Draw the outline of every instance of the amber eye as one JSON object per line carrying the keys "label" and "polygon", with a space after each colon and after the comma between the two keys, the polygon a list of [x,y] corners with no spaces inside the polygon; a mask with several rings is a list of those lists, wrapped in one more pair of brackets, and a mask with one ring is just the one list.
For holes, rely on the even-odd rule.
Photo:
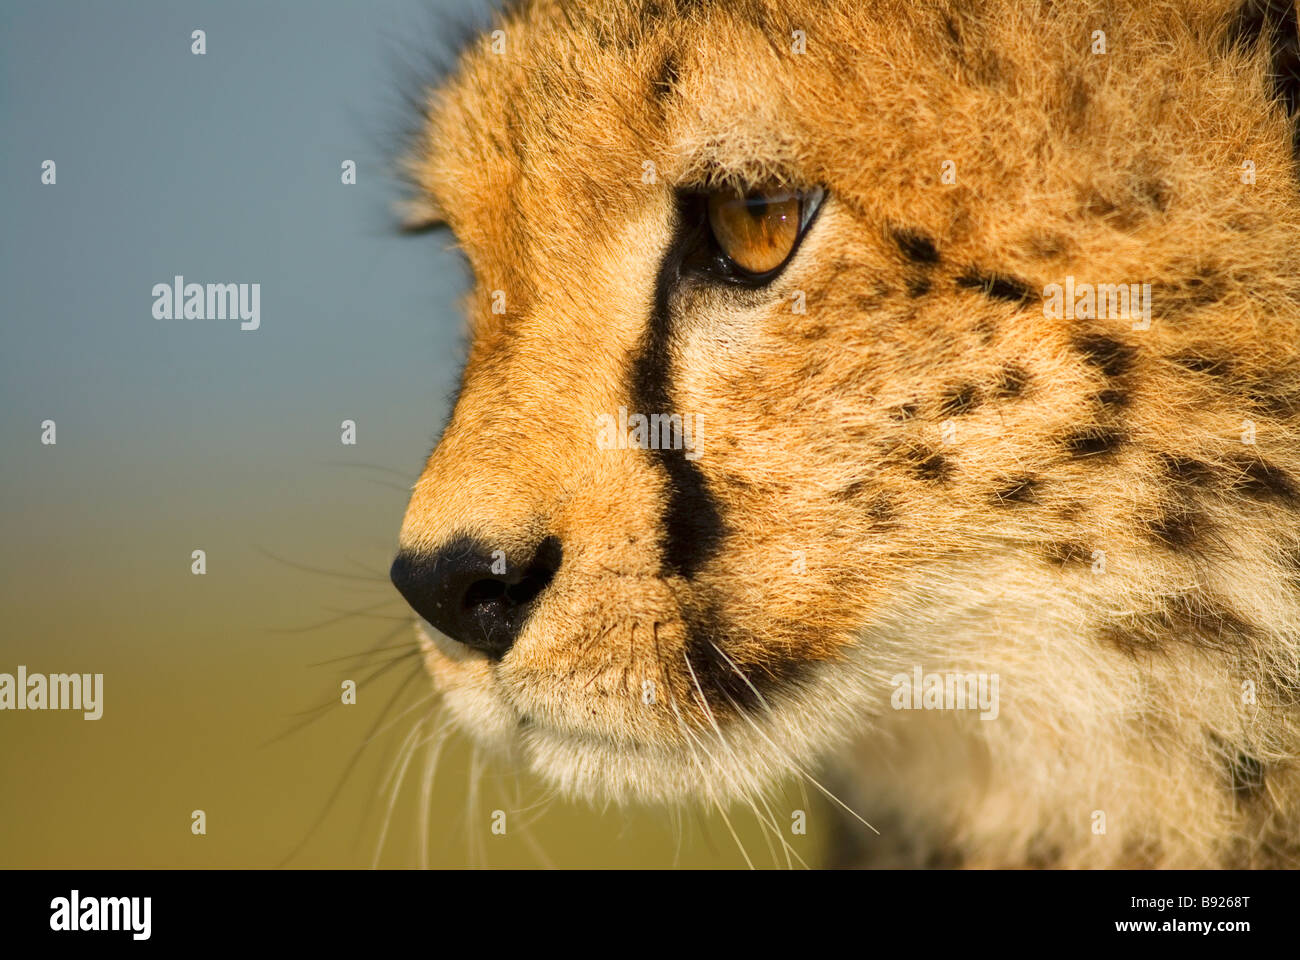
{"label": "amber eye", "polygon": [[796,245],[811,212],[806,198],[792,191],[757,192],[744,195],[720,191],[709,194],[707,209],[709,227],[721,253],[744,273],[758,276],[769,273],[784,264]]}

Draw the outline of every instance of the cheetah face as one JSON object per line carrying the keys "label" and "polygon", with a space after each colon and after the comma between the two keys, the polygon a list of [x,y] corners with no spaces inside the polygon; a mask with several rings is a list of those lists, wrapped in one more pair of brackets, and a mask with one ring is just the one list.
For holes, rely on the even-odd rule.
{"label": "cheetah face", "polygon": [[[1267,124],[1239,124],[1173,152],[1174,134],[1214,115],[1270,117],[1268,100],[1211,57],[1192,25],[1146,30],[1100,71],[1086,43],[1048,59],[1023,37],[1068,34],[1067,9],[975,21],[928,6],[880,17],[860,5],[831,4],[797,23],[777,5],[721,3],[655,17],[629,3],[515,7],[429,99],[427,124],[409,164],[422,214],[449,226],[473,270],[468,355],[453,413],[409,500],[392,579],[419,615],[428,671],[465,733],[509,751],[568,794],[619,799],[733,798],[806,768],[889,709],[890,676],[919,664],[961,663],[968,652],[997,670],[1000,652],[1062,636],[1056,656],[1103,656],[1103,636],[1138,637],[1157,600],[1189,585],[1201,538],[1234,511],[1238,530],[1264,529],[1282,483],[1231,486],[1252,469],[1227,441],[1245,409],[1211,369],[1225,318],[1247,310],[1242,278],[1212,254],[1230,239],[1245,271],[1281,249],[1267,212],[1285,190],[1239,195],[1221,174],[1247,155],[1285,180],[1286,145]],[[1052,315],[1042,291],[1067,279],[1153,285],[1158,323],[1138,331],[1131,317]],[[1223,478],[1222,491],[1169,480],[1170,457],[1192,458]],[[1251,355],[1260,368],[1288,363],[1296,333],[1276,328]],[[1164,92],[1121,68],[1123,58],[1169,68]],[[1216,106],[1195,95],[1210,76],[1238,86]],[[1118,573],[1099,600],[1098,555]]]}

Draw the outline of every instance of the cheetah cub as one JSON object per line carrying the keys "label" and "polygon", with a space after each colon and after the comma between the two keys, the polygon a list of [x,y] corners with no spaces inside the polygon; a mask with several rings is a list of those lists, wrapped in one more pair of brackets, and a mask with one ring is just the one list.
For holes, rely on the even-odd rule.
{"label": "cheetah cub", "polygon": [[1289,866],[1300,861],[1300,198],[1296,158],[1300,39],[1290,3],[1234,0],[978,0],[530,0],[510,6],[433,91],[406,167],[414,186],[410,226],[448,226],[473,270],[467,360],[449,424],[413,489],[391,577],[417,613],[426,666],[456,725],[574,798],[721,805],[763,794],[790,776],[815,780],[875,829],[840,810],[835,865],[1125,867]]}

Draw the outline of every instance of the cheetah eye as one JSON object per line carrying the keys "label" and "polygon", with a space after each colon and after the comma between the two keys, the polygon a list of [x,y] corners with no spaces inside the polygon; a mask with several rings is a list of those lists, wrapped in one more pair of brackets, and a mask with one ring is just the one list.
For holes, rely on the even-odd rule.
{"label": "cheetah eye", "polygon": [[782,189],[752,191],[744,195],[727,189],[696,195],[694,202],[707,249],[695,252],[694,265],[714,278],[748,286],[759,286],[773,279],[790,259],[820,206],[825,192],[820,189],[804,192]]}

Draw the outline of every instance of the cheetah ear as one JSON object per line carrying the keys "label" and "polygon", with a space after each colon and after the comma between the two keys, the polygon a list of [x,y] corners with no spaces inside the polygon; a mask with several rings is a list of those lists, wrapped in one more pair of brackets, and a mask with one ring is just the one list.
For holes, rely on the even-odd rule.
{"label": "cheetah ear", "polygon": [[[1227,36],[1230,47],[1267,58],[1270,94],[1294,121],[1300,109],[1300,0],[1243,0],[1235,6]],[[1292,141],[1295,147],[1300,148],[1300,128]]]}
{"label": "cheetah ear", "polygon": [[424,194],[397,202],[395,209],[399,222],[401,232],[408,234],[425,233],[446,226],[446,222],[443,212],[433,199]]}

